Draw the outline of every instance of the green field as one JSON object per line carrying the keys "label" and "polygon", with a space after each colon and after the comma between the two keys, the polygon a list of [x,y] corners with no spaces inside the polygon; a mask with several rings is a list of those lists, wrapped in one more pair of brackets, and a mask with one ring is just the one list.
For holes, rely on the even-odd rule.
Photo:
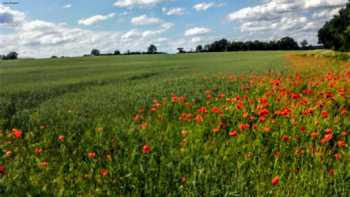
{"label": "green field", "polygon": [[153,98],[161,98],[171,93],[182,94],[202,93],[202,90],[213,85],[202,77],[214,77],[220,74],[239,74],[268,72],[270,70],[283,70],[283,52],[239,52],[235,53],[222,53],[200,54],[140,56],[92,57],[55,59],[0,61],[1,97],[1,124],[3,129],[17,127],[30,128],[32,121],[28,120],[33,116],[50,122],[50,127],[76,129],[77,124],[76,120],[68,121],[61,116],[67,115],[69,110],[74,111],[80,115],[79,129],[83,125],[90,128],[101,123],[111,125],[118,124],[122,120],[130,118],[137,108],[151,102]]}
{"label": "green field", "polygon": [[116,56],[4,61],[0,62],[0,196],[188,196],[350,196],[350,154],[349,147],[350,115],[350,71],[348,65],[319,57],[294,55],[284,52],[266,52],[203,53],[197,54]]}

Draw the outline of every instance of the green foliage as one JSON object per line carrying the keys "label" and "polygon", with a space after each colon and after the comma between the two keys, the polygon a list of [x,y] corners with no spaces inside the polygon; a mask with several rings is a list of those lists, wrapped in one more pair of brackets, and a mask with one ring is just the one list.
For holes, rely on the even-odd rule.
{"label": "green foliage", "polygon": [[334,18],[329,21],[320,29],[318,33],[319,43],[323,44],[325,48],[343,51],[349,51],[350,49],[350,35],[348,30],[350,25],[350,3],[348,3],[345,8],[340,10],[338,15],[334,16]]}

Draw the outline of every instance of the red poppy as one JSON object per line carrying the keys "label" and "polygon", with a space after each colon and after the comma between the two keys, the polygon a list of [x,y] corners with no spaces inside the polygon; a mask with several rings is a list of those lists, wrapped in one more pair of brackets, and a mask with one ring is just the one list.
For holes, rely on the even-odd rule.
{"label": "red poppy", "polygon": [[269,114],[269,110],[265,109],[261,109],[259,112],[259,116],[265,116],[265,115]]}
{"label": "red poppy", "polygon": [[200,113],[206,113],[209,111],[204,107],[202,107],[198,109],[197,112]]}
{"label": "red poppy", "polygon": [[200,123],[204,121],[204,119],[201,115],[197,114],[199,115],[196,115],[195,119],[196,123]]}
{"label": "red poppy", "polygon": [[300,94],[298,93],[291,93],[291,97],[294,99],[298,99],[301,98]]}
{"label": "red poppy", "polygon": [[282,137],[282,141],[287,142],[289,142],[290,139],[288,135],[283,135]]}
{"label": "red poppy", "polygon": [[341,158],[341,154],[339,153],[337,153],[334,155],[336,160],[340,160]]}
{"label": "red poppy", "polygon": [[344,148],[346,146],[346,142],[342,140],[339,140],[337,143],[338,147],[340,148]]}
{"label": "red poppy", "polygon": [[43,150],[42,148],[38,147],[36,149],[35,147],[35,151],[34,149],[36,155],[38,156],[42,154]]}
{"label": "red poppy", "polygon": [[19,129],[15,128],[13,128],[12,131],[13,134],[16,139],[18,139],[22,138],[23,134],[23,131]]}
{"label": "red poppy", "polygon": [[219,107],[215,106],[211,109],[212,114],[213,113],[221,113],[221,109]]}
{"label": "red poppy", "polygon": [[328,116],[329,115],[328,112],[324,111],[322,112],[321,113],[322,118],[326,119]]}
{"label": "red poppy", "polygon": [[232,137],[236,137],[238,134],[239,133],[235,130],[234,130],[230,132],[229,131],[229,136]]}
{"label": "red poppy", "polygon": [[65,136],[63,135],[59,135],[58,137],[58,141],[63,142],[64,142],[65,138]]}
{"label": "red poppy", "polygon": [[0,174],[5,174],[6,170],[6,167],[4,165],[0,164]]}
{"label": "red poppy", "polygon": [[105,168],[101,168],[99,172],[102,177],[104,177],[108,176],[109,172],[109,170]]}
{"label": "red poppy", "polygon": [[88,158],[92,159],[96,157],[96,152],[92,151],[91,151],[89,152],[88,153]]}
{"label": "red poppy", "polygon": [[275,176],[272,180],[271,182],[273,186],[274,186],[278,185],[280,181],[280,177],[279,176]]}
{"label": "red poppy", "polygon": [[146,154],[150,153],[151,151],[151,147],[149,145],[145,144],[143,147],[143,153]]}
{"label": "red poppy", "polygon": [[248,124],[240,124],[239,128],[242,130],[247,129],[251,128],[250,127],[250,125]]}

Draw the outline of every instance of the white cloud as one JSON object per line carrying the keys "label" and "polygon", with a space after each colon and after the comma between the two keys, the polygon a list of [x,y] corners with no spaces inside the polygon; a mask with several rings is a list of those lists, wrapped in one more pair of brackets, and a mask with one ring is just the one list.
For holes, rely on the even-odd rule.
{"label": "white cloud", "polygon": [[[9,33],[0,33],[0,54],[5,54],[11,51],[15,51],[19,53],[20,57],[49,57],[53,55],[62,56],[80,56],[84,54],[89,53],[92,48],[96,48],[102,50],[102,52],[111,52],[117,49],[122,51],[131,50],[146,50],[147,46],[153,43],[160,43],[156,46],[161,50],[169,50],[164,43],[158,42],[165,39],[159,39],[159,36],[171,28],[174,25],[170,23],[162,23],[159,28],[142,31],[137,29],[124,32],[98,31],[88,30],[71,27],[64,23],[56,23],[39,20],[23,20],[20,24],[13,27]],[[15,12],[24,18],[25,14],[21,12]]]}
{"label": "white cloud", "polygon": [[13,10],[11,8],[4,6],[0,4],[0,26],[3,25],[10,26],[14,26],[18,25],[24,21],[25,19],[25,14],[21,12]]}
{"label": "white cloud", "polygon": [[197,11],[204,11],[209,9],[210,8],[216,6],[214,7],[219,7],[223,5],[221,4],[217,4],[213,2],[204,2],[196,4],[193,6],[193,10],[194,9]]}
{"label": "white cloud", "polygon": [[154,5],[159,3],[163,1],[166,1],[164,0],[117,0],[114,4],[114,6],[119,7],[126,7],[141,6],[145,6]]}
{"label": "white cloud", "polygon": [[158,24],[162,23],[162,20],[158,19],[160,18],[149,17],[146,15],[140,15],[142,16],[134,17],[131,19],[131,23],[134,25],[149,25]]}
{"label": "white cloud", "polygon": [[172,8],[166,9],[168,8],[162,8],[162,12],[169,16],[173,15],[180,16],[185,14],[185,12],[184,8],[176,7],[177,8]]}
{"label": "white cloud", "polygon": [[71,4],[67,4],[62,7],[64,8],[71,8],[73,6]]}
{"label": "white cloud", "polygon": [[211,30],[211,29],[203,27],[195,27],[190,29],[189,29],[185,31],[184,35],[187,36],[194,36],[206,34],[212,31]]}
{"label": "white cloud", "polygon": [[267,0],[259,5],[240,9],[231,13],[227,16],[228,20],[238,22],[240,25],[241,32],[245,32],[247,37],[251,37],[254,39],[258,39],[269,36],[275,38],[286,36],[291,36],[299,40],[307,39],[313,43],[317,43],[317,32],[320,27],[343,7],[346,5],[347,0]]}
{"label": "white cloud", "polygon": [[87,26],[92,25],[97,23],[114,17],[116,15],[113,13],[106,15],[97,15],[87,18],[80,19],[78,22],[78,24],[85,25]]}

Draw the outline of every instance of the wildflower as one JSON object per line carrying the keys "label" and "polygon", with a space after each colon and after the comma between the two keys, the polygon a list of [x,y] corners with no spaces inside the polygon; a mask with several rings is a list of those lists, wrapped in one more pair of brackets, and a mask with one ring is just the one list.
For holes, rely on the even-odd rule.
{"label": "wildflower", "polygon": [[313,140],[317,139],[319,135],[319,133],[317,132],[312,132],[310,135]]}
{"label": "wildflower", "polygon": [[207,113],[208,111],[205,107],[201,107],[196,111],[199,113]]}
{"label": "wildflower", "polygon": [[36,147],[34,151],[37,156],[41,155],[43,151],[43,149],[39,147]]}
{"label": "wildflower", "polygon": [[64,142],[65,138],[65,136],[63,135],[59,135],[58,137],[58,141],[63,142]]}
{"label": "wildflower", "polygon": [[251,128],[250,127],[250,125],[248,124],[240,124],[239,128],[242,130],[247,129]]}
{"label": "wildflower", "polygon": [[12,129],[13,136],[17,139],[19,139],[23,137],[23,131],[19,129],[15,128]]}
{"label": "wildflower", "polygon": [[268,114],[269,112],[269,110],[265,109],[263,109],[259,111],[259,116],[264,116]]}
{"label": "wildflower", "polygon": [[273,186],[274,186],[278,185],[280,181],[280,177],[279,176],[275,176],[272,180],[271,182]]}
{"label": "wildflower", "polygon": [[148,124],[149,123],[146,122],[142,123],[139,127],[141,128],[139,129],[144,129],[148,128]]}
{"label": "wildflower", "polygon": [[328,128],[324,131],[328,134],[332,134],[333,132],[334,131],[330,128]]}
{"label": "wildflower", "polygon": [[238,134],[239,133],[235,130],[234,130],[230,132],[229,131],[229,136],[232,137],[236,137]]}
{"label": "wildflower", "polygon": [[221,128],[214,128],[211,130],[215,133],[219,133],[220,129]]}
{"label": "wildflower", "polygon": [[6,150],[4,151],[5,153],[5,157],[11,157],[12,153],[12,151],[10,150]]}
{"label": "wildflower", "polygon": [[99,172],[102,177],[104,177],[108,176],[109,172],[108,169],[104,168],[101,168]]}
{"label": "wildflower", "polygon": [[346,146],[346,142],[342,140],[339,140],[337,143],[338,147],[340,148],[344,148]]}
{"label": "wildflower", "polygon": [[96,153],[97,152],[92,151],[88,152],[88,158],[91,159],[92,159],[96,157]]}
{"label": "wildflower", "polygon": [[200,123],[204,121],[204,119],[201,115],[197,114],[199,115],[196,115],[195,119],[196,123]]}
{"label": "wildflower", "polygon": [[345,137],[349,134],[345,131],[342,131],[340,135],[343,137]]}
{"label": "wildflower", "polygon": [[340,160],[341,158],[341,154],[339,153],[335,153],[335,155],[334,155],[336,160]]}
{"label": "wildflower", "polygon": [[6,167],[2,164],[0,164],[0,174],[5,174],[6,170]]}
{"label": "wildflower", "polygon": [[288,135],[283,135],[282,137],[282,141],[286,142],[290,142],[288,141],[290,140]]}
{"label": "wildflower", "polygon": [[291,97],[294,99],[298,99],[301,98],[300,94],[298,93],[291,93]]}
{"label": "wildflower", "polygon": [[151,151],[151,147],[149,145],[145,144],[143,147],[143,153],[146,154],[150,153]]}
{"label": "wildflower", "polygon": [[222,112],[220,108],[216,106],[214,106],[211,110],[212,113],[221,113]]}
{"label": "wildflower", "polygon": [[329,115],[328,112],[324,111],[322,112],[321,113],[322,118],[326,119],[328,116]]}

